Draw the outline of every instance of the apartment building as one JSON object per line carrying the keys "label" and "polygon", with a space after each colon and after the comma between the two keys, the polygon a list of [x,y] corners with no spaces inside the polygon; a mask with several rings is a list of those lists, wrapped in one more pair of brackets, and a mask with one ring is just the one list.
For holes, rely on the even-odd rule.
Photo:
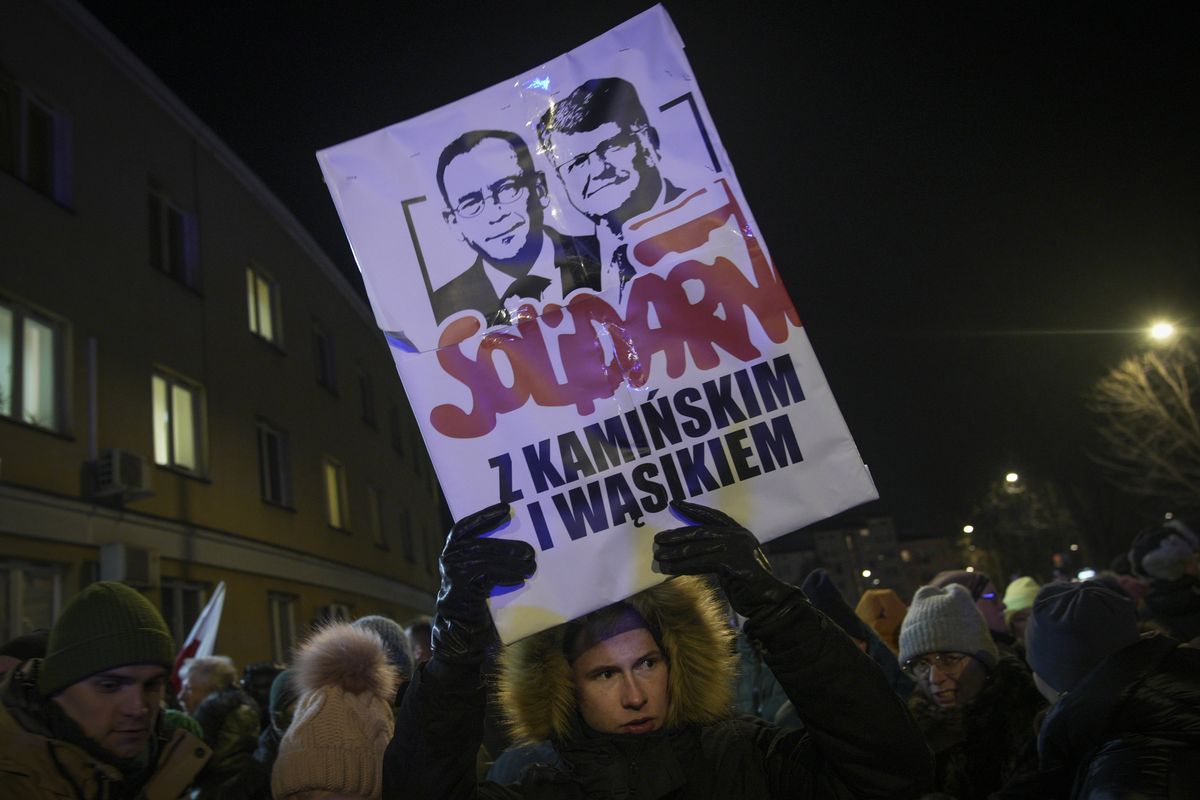
{"label": "apartment building", "polygon": [[64,603],[93,579],[119,578],[147,592],[181,639],[220,580],[227,592],[217,649],[238,661],[283,660],[312,623],[326,617],[381,613],[400,620],[431,611],[442,528],[438,487],[387,347],[368,306],[295,219],[242,162],[110,33],[77,4],[63,0],[0,0],[0,297],[0,640],[51,624]]}

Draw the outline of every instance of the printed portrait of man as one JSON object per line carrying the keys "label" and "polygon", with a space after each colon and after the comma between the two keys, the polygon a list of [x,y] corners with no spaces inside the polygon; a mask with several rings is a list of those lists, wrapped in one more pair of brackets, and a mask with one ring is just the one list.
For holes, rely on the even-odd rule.
{"label": "printed portrait of man", "polygon": [[535,170],[527,145],[518,134],[494,129],[467,132],[444,148],[437,163],[437,184],[445,204],[443,217],[450,230],[476,253],[476,260],[467,269],[431,294],[434,316],[439,324],[450,315],[466,309],[478,310],[491,325],[509,323],[509,312],[523,298],[558,301],[577,288],[599,289],[599,261],[588,241],[566,236],[544,224],[544,212],[549,202],[545,173]]}
{"label": "printed portrait of man", "polygon": [[545,112],[537,126],[540,145],[551,161],[571,204],[596,226],[596,243],[601,265],[601,288],[622,287],[634,274],[634,268],[628,259],[623,227],[627,221],[675,199],[684,192],[660,175],[659,138],[632,84],[620,78],[605,78],[586,81]]}

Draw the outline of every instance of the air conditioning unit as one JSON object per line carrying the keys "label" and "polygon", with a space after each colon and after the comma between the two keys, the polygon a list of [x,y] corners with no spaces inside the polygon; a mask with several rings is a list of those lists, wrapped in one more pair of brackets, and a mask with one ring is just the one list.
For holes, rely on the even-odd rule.
{"label": "air conditioning unit", "polygon": [[100,555],[100,579],[123,582],[137,588],[151,589],[159,587],[160,573],[159,552],[150,549],[134,547],[121,542],[115,542],[102,545]]}
{"label": "air conditioning unit", "polygon": [[119,495],[125,499],[135,499],[152,494],[151,475],[150,467],[146,459],[134,453],[114,448],[103,449],[96,464],[94,495],[102,497]]}

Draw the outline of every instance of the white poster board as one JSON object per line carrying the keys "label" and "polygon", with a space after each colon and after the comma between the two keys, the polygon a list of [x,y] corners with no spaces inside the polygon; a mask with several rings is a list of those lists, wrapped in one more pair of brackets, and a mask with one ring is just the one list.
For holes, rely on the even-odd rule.
{"label": "white poster board", "polygon": [[747,204],[666,11],[657,6],[555,60],[457,102],[318,153],[318,159],[455,519],[504,499],[512,505],[513,521],[496,535],[526,540],[537,549],[538,572],[524,586],[492,595],[492,612],[503,641],[510,642],[633,594],[663,579],[652,570],[652,535],[681,524],[666,507],[673,496],[721,508],[766,541],[877,496]]}

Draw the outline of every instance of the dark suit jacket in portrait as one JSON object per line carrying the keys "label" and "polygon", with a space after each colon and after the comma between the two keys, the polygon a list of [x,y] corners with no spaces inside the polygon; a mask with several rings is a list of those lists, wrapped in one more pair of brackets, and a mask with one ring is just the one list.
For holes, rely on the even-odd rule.
{"label": "dark suit jacket in portrait", "polygon": [[[454,313],[470,309],[478,311],[485,317],[489,326],[509,322],[503,300],[513,296],[538,298],[547,286],[545,279],[531,276],[517,280],[503,297],[498,296],[485,271],[482,256],[478,256],[473,264],[464,272],[433,292],[431,302],[434,315],[438,324]],[[544,231],[554,247],[554,265],[558,267],[562,298],[579,287],[600,291],[600,268],[594,237],[570,237],[546,227]]]}

